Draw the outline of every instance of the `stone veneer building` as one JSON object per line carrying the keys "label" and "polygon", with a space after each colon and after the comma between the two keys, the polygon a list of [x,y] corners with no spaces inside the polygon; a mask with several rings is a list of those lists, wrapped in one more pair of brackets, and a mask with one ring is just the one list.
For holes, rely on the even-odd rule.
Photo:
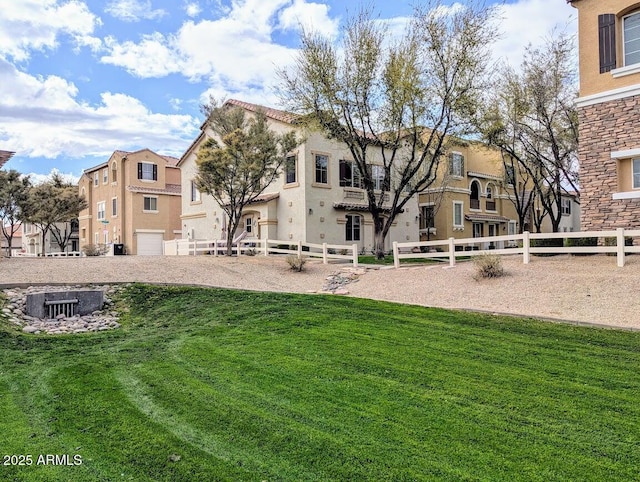
{"label": "stone veneer building", "polygon": [[580,120],[579,145],[582,222],[582,230],[597,230],[640,226],[640,2],[629,0],[566,0],[578,10],[579,41],[580,96],[577,102]]}

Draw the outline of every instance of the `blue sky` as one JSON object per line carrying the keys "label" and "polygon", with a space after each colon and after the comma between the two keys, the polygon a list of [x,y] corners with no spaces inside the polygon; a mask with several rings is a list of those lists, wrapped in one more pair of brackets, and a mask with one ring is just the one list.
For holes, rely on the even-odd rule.
{"label": "blue sky", "polygon": [[[0,0],[0,149],[16,151],[15,157],[4,166],[40,178],[54,169],[76,179],[84,169],[105,161],[114,150],[135,150],[147,147],[159,153],[179,157],[198,134],[202,118],[199,107],[210,96],[232,98],[278,107],[278,100],[273,91],[275,67],[286,67],[295,56],[300,25],[307,25],[331,35],[337,35],[340,23],[362,3],[357,0]],[[562,0],[509,0],[502,6],[501,37],[493,54],[518,65],[523,48],[530,42],[536,44],[554,28],[576,32],[575,11]],[[397,26],[411,13],[414,0],[368,0],[383,19]]]}

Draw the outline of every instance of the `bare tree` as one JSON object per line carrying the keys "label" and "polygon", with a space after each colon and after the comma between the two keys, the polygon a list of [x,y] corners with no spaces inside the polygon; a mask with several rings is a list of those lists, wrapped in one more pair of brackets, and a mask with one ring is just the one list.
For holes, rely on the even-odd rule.
{"label": "bare tree", "polygon": [[540,214],[536,208],[534,222],[539,231],[543,218],[549,216],[554,233],[558,231],[561,218],[562,195],[569,189],[578,191],[577,136],[578,118],[575,103],[576,96],[573,39],[563,33],[549,38],[543,47],[538,48],[528,47],[520,71],[506,66],[490,101],[489,106],[479,125],[486,141],[502,151],[505,159],[518,161],[517,172],[525,174],[526,180],[535,191],[535,202],[541,206]]}
{"label": "bare tree", "polygon": [[203,106],[209,125],[217,137],[209,139],[203,143],[197,154],[198,173],[196,179],[197,189],[212,196],[228,216],[228,222],[226,228],[227,255],[231,256],[233,235],[239,225],[244,207],[256,199],[280,174],[280,169],[288,155],[299,143],[294,132],[279,135],[270,130],[264,112],[257,112],[255,116],[247,117],[243,108],[218,104],[213,98],[209,105]]}
{"label": "bare tree", "polygon": [[4,237],[7,241],[6,255],[11,257],[11,248],[14,236],[20,228],[21,224],[22,212],[28,196],[28,192],[31,185],[28,176],[23,176],[17,171],[12,170],[8,171],[0,171],[0,229]]}
{"label": "bare tree", "polygon": [[[366,9],[347,21],[342,30],[342,42],[338,47],[320,33],[304,31],[301,37],[302,45],[294,66],[280,71],[282,100],[289,109],[303,115],[308,125],[319,129],[330,138],[343,142],[349,149],[360,177],[374,225],[374,249],[377,257],[384,257],[384,241],[395,219],[414,196],[434,184],[440,160],[444,158],[450,137],[462,135],[467,131],[469,115],[475,111],[489,63],[489,49],[498,32],[493,24],[494,10],[474,1],[466,2],[464,7],[445,7],[437,0],[416,9],[403,37],[395,40],[380,22]],[[388,191],[389,202],[381,192]],[[375,161],[375,152],[383,161]]]}

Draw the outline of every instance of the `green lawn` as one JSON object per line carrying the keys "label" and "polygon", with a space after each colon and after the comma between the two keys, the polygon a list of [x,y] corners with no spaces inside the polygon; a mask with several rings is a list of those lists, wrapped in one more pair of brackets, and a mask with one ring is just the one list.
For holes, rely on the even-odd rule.
{"label": "green lawn", "polygon": [[[131,307],[120,330],[98,334],[55,337],[24,335],[0,327],[0,454],[31,455],[34,463],[25,467],[0,466],[0,481],[71,481],[359,480],[624,481],[640,479],[640,333],[597,329],[399,305],[332,296],[261,293],[211,289],[132,286],[118,303]],[[83,464],[74,466],[36,465],[39,454],[80,455]]]}

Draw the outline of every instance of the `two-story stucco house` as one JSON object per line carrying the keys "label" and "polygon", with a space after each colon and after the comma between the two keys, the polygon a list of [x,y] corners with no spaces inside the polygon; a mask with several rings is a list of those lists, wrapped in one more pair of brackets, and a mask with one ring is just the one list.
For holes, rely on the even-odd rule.
{"label": "two-story stucco house", "polygon": [[75,253],[79,252],[78,225],[78,221],[74,220],[66,223],[58,223],[46,233],[43,240],[42,229],[37,225],[25,222],[22,224],[21,251],[27,255],[38,256],[42,254],[43,250],[43,242],[44,244],[44,252],[46,255],[63,252],[53,233],[55,227],[58,231],[58,235],[62,240],[68,232],[69,237],[68,242],[64,250],[67,253],[71,252]]}
{"label": "two-story stucco house", "polygon": [[578,10],[580,91],[577,103],[579,111],[579,147],[582,223],[582,230],[594,230],[640,226],[640,2],[633,0],[566,0]]}
{"label": "two-story stucco house", "polygon": [[[509,176],[505,172],[499,151],[476,142],[468,142],[460,141],[449,153],[447,160],[439,165],[437,180],[431,187],[420,194],[419,202],[420,210],[420,240],[433,240],[453,238],[467,238],[490,237],[518,233],[520,229],[517,212],[514,204],[510,198],[513,194],[513,186],[508,183]],[[527,221],[531,224],[531,214],[528,213]],[[531,229],[531,225],[524,225],[523,229]]]}
{"label": "two-story stucco house", "polygon": [[180,238],[181,181],[177,158],[160,155],[148,149],[143,149],[135,152],[115,151],[107,161],[84,171],[79,182],[79,193],[87,199],[88,207],[80,213],[79,219],[80,241],[81,246],[92,244],[113,246],[123,244],[127,254],[150,255],[163,255],[163,241]]}
{"label": "two-story stucco house", "polygon": [[[267,117],[270,129],[280,133],[296,129],[304,141],[288,158],[279,178],[271,184],[255,202],[246,207],[243,213],[239,231],[245,231],[248,238],[348,245],[357,244],[361,251],[370,252],[374,244],[374,229],[371,215],[367,211],[365,193],[353,168],[351,155],[346,145],[328,139],[318,132],[302,132],[295,122],[296,116],[288,112],[230,99],[227,104],[245,109],[249,114],[262,110]],[[205,122],[199,136],[181,157],[179,164],[182,176],[182,230],[184,239],[225,239],[226,216],[220,206],[209,196],[199,193],[194,183],[197,173],[196,157],[199,147],[213,133]],[[406,205],[403,213],[398,216],[386,240],[386,248],[390,250],[392,241],[404,242],[418,239],[419,210],[416,197],[415,202]],[[385,196],[390,193],[379,193]]]}

